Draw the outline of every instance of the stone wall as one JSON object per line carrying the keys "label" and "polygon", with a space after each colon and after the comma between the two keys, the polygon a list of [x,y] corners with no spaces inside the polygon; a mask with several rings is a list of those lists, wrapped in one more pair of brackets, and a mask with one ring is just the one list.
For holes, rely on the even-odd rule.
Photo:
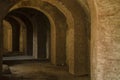
{"label": "stone wall", "polygon": [[91,80],[119,80],[120,78],[120,74],[119,76],[120,70],[120,63],[119,59],[120,55],[120,50],[119,52],[120,46],[119,47],[120,42],[119,39],[120,35],[119,30],[120,20],[119,15],[120,17],[120,1],[118,0],[90,0],[92,1],[88,3],[91,5],[91,11],[92,17],[91,15],[92,22],[91,20],[92,25],[91,38],[92,43],[91,44],[91,50],[92,58],[91,56],[92,66],[92,74],[91,74],[93,79]]}

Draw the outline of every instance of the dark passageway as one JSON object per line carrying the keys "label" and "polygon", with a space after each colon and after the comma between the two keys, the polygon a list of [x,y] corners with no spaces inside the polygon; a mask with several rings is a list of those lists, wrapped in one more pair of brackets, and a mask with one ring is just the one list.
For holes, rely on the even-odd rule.
{"label": "dark passageway", "polygon": [[92,71],[90,68],[91,64],[90,60],[91,54],[90,52],[91,48],[91,28],[91,16],[90,12],[89,7],[86,0],[82,3],[82,0],[71,0],[67,1],[63,0],[60,1],[56,0],[5,0],[4,2],[0,1],[2,3],[1,7],[5,5],[5,9],[3,9],[4,15],[2,13],[2,18],[0,17],[1,22],[3,22],[2,28],[0,25],[0,31],[3,35],[0,34],[0,39],[2,38],[3,40],[4,41],[0,40],[0,43],[4,42],[0,46],[0,51],[2,59],[0,63],[5,65],[1,66],[3,67],[0,66],[3,76],[10,79],[14,80],[67,80],[65,79],[72,80],[91,80],[90,76]]}
{"label": "dark passageway", "polygon": [[[8,13],[6,17],[5,16],[5,20],[9,22],[12,26],[12,50],[11,55],[13,52],[15,56],[15,53],[17,57],[17,53],[19,57],[20,53],[22,56],[32,56],[37,59],[39,58],[40,59],[47,59],[49,58],[50,48],[49,50],[50,46],[50,43],[49,45],[50,39],[50,25],[49,21],[46,16],[42,13],[34,9],[30,8],[21,8],[14,10]],[[22,28],[24,32],[20,32],[21,27],[24,27]],[[24,34],[21,36],[19,35],[22,33]],[[20,47],[20,44],[22,44],[22,47]],[[23,49],[22,52],[19,50]],[[26,36],[23,36],[25,35],[24,33],[26,33]],[[22,24],[24,23],[24,25],[20,25]],[[23,39],[22,40],[22,41],[19,40]],[[21,23],[20,21],[21,19]],[[9,55],[10,57],[10,54]]]}

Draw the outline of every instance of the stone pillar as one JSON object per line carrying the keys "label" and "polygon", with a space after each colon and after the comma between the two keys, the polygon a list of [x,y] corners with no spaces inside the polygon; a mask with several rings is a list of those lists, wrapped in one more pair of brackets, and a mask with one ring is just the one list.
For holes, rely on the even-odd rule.
{"label": "stone pillar", "polygon": [[71,47],[74,47],[74,53],[71,53],[69,56],[69,69],[70,73],[74,74],[75,75],[84,75],[89,74],[89,65],[88,64],[90,60],[88,58],[89,53],[87,52],[89,52],[88,49],[89,51],[88,47],[88,43],[85,29],[84,28],[82,23],[81,27],[77,27],[75,28],[74,37],[74,46]]}
{"label": "stone pillar", "polygon": [[[91,55],[92,56],[91,58],[92,64],[91,62],[92,67],[92,71],[93,71],[91,75],[94,75],[91,80],[119,80],[120,78],[120,0],[96,0],[96,7],[97,13],[96,18],[92,16],[92,34],[91,52],[92,50]],[[97,25],[94,24],[97,23]]]}
{"label": "stone pillar", "polygon": [[74,29],[71,28],[67,30],[66,43],[66,53],[67,57],[66,58],[66,62],[69,67],[69,71],[70,73],[74,73],[74,69],[73,71],[74,67]]}
{"label": "stone pillar", "polygon": [[12,50],[12,27],[10,23],[4,20],[3,23],[3,28],[4,34],[3,32],[4,37],[3,41],[4,39],[4,51],[5,53],[13,51]]}
{"label": "stone pillar", "polygon": [[26,27],[27,26],[23,27],[23,35],[22,33],[23,37],[23,50],[25,55],[27,55],[27,32]]}
{"label": "stone pillar", "polygon": [[[20,50],[20,52],[22,52],[22,54],[27,55],[27,30],[26,29],[27,29],[27,27],[23,21],[21,21],[22,20],[14,16],[11,16],[14,19],[20,23],[20,42],[19,43],[21,44],[19,45],[20,48],[19,50]],[[30,24],[29,24],[30,25]],[[30,26],[29,27],[30,27]],[[32,35],[31,35],[32,36]]]}
{"label": "stone pillar", "polygon": [[51,55],[50,51],[51,53],[50,48],[51,44],[50,41],[51,43],[50,36],[50,30],[47,31],[47,35],[46,48],[46,58],[49,59],[50,59],[50,53]]}
{"label": "stone pillar", "polygon": [[35,40],[35,36],[33,39],[33,34],[34,36],[33,32],[34,28],[33,30],[33,26],[30,26],[33,24],[29,25],[26,25],[26,30],[27,28],[26,32],[28,32],[26,34],[27,38],[26,36],[27,40],[26,38],[27,42],[26,40],[27,44],[27,52],[26,50],[27,54],[27,55],[32,56],[34,51],[33,52],[34,47],[33,49],[34,41],[32,40]]}
{"label": "stone pillar", "polygon": [[12,45],[13,49],[13,52],[18,52],[19,51],[19,47],[20,37],[20,25],[14,25],[13,23],[13,27],[12,31],[13,29],[12,33],[13,37],[12,35],[13,39],[12,41],[13,45],[13,47]]}
{"label": "stone pillar", "polygon": [[51,29],[51,55],[50,53],[51,58],[50,56],[51,62],[52,64],[56,64],[56,34],[55,25],[50,25],[54,27]]}
{"label": "stone pillar", "polygon": [[45,59],[46,58],[47,50],[46,46],[47,40],[47,27],[45,23],[43,24],[45,25],[41,25],[44,23],[38,25],[37,34],[37,38],[38,44],[37,42],[38,48],[38,58],[44,59],[43,58]]}
{"label": "stone pillar", "polygon": [[33,54],[34,58],[36,58],[37,60],[38,56],[38,47],[37,42],[38,44],[37,35],[37,28],[34,23],[33,30]]}
{"label": "stone pillar", "polygon": [[20,42],[19,48],[20,46],[20,52],[23,52],[23,29],[21,25],[20,27],[20,41],[19,44]]}
{"label": "stone pillar", "polygon": [[35,27],[34,28],[34,37],[35,41],[34,44],[35,42],[34,47],[35,45],[37,49],[35,51],[36,58],[45,59],[46,59],[46,51],[47,53],[46,49],[47,50],[46,46],[47,40],[47,31],[48,27],[47,24],[48,24],[43,17],[39,17],[42,15],[35,15],[33,21]]}
{"label": "stone pillar", "polygon": [[55,55],[56,61],[55,59],[56,63],[54,64],[59,65],[65,65],[66,63],[66,28],[62,29],[58,28],[56,30],[56,57]]}
{"label": "stone pillar", "polygon": [[[56,23],[55,27],[57,28],[52,28],[51,31],[51,60],[54,65],[65,65],[66,63],[66,54],[67,56],[66,51],[66,29],[67,25],[66,24],[64,20],[64,18],[62,18],[63,20],[64,22],[60,22],[63,21],[61,20],[57,22],[58,19],[57,18],[55,25]],[[63,27],[64,25],[64,29]]]}
{"label": "stone pillar", "polygon": [[8,52],[12,52],[12,31],[11,27],[8,31],[8,40],[7,38],[8,42]]}

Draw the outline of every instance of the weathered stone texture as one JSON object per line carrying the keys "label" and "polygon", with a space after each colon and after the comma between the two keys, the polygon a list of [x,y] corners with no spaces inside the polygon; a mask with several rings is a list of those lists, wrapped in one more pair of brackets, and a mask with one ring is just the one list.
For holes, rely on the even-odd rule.
{"label": "weathered stone texture", "polygon": [[97,0],[96,3],[97,7],[96,5],[97,11],[97,18],[98,22],[96,27],[96,31],[95,31],[97,35],[93,37],[96,37],[96,53],[93,54],[97,54],[96,57],[97,57],[97,61],[96,62],[97,68],[95,72],[96,72],[96,79],[92,79],[95,80],[119,80],[120,76],[119,73],[120,75],[120,53],[119,55],[120,51],[120,40],[119,42],[120,38],[120,17],[119,19],[120,13],[120,1],[118,0]]}

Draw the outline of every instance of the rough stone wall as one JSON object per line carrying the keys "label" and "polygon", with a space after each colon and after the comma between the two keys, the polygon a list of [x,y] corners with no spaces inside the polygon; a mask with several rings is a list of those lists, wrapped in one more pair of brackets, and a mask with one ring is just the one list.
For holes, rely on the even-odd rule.
{"label": "rough stone wall", "polygon": [[120,60],[119,62],[120,54],[120,45],[119,47],[120,41],[120,32],[119,34],[120,26],[120,7],[120,0],[91,0],[91,2],[89,2],[91,6],[91,12],[92,24],[91,29],[92,27],[91,36],[92,41],[91,46],[92,53],[91,51],[92,69],[92,80],[119,80],[120,78]]}

